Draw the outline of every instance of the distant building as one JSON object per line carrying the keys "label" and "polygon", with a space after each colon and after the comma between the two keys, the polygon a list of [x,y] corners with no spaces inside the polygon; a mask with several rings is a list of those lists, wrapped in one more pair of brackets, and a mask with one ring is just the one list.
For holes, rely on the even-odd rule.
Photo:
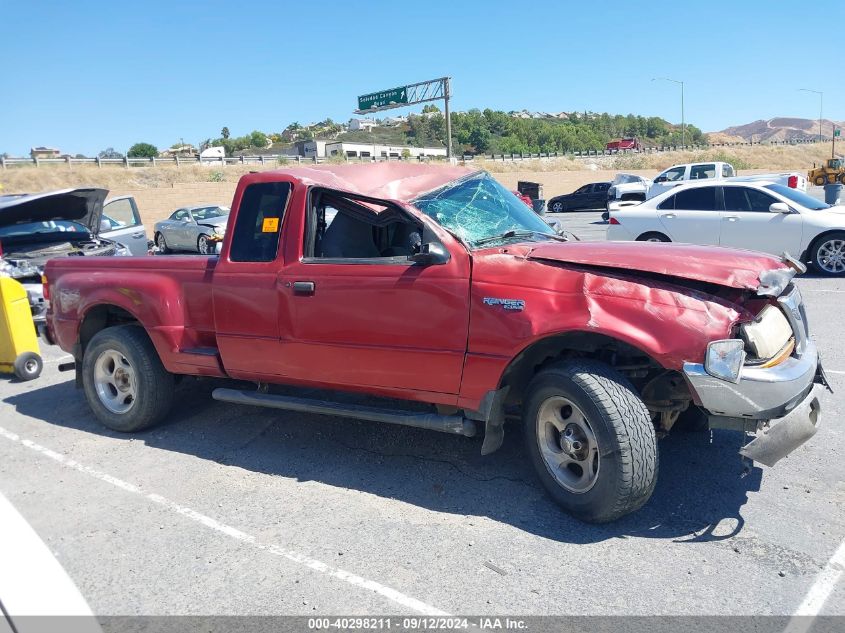
{"label": "distant building", "polygon": [[325,156],[345,156],[349,158],[398,158],[406,154],[412,157],[446,157],[446,148],[434,148],[403,146],[396,146],[360,143],[340,142],[326,143],[325,150]]}
{"label": "distant building", "polygon": [[404,124],[408,122],[407,116],[397,116],[393,117],[388,117],[382,120],[382,126],[392,127],[397,126]]}
{"label": "distant building", "polygon": [[62,155],[59,149],[47,147],[40,146],[38,147],[32,147],[30,153],[30,154],[33,159],[53,158],[58,158]]}
{"label": "distant building", "polygon": [[376,122],[374,120],[365,118],[353,118],[349,120],[348,129],[351,131],[360,131],[358,130],[368,131],[377,126]]}

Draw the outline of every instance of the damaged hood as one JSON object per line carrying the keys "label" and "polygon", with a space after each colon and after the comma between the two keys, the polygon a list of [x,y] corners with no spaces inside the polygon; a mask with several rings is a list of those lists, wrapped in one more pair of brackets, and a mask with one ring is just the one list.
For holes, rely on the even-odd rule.
{"label": "damaged hood", "polygon": [[86,226],[91,234],[96,236],[99,232],[103,206],[108,190],[93,188],[78,188],[31,194],[0,196],[0,226],[5,226],[35,222],[70,221]]}
{"label": "damaged hood", "polygon": [[787,284],[795,271],[778,258],[766,254],[727,248],[668,243],[634,242],[569,242],[538,244],[526,252],[525,259],[556,262],[642,272],[748,290],[752,290],[761,294],[775,294],[766,290],[777,278],[779,286],[785,276]]}

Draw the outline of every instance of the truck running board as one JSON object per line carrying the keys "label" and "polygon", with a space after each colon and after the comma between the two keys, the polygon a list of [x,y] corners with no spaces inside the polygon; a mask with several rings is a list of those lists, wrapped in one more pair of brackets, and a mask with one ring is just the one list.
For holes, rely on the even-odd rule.
{"label": "truck running board", "polygon": [[474,422],[458,415],[447,416],[431,413],[419,413],[400,410],[330,402],[318,400],[224,388],[217,388],[212,393],[212,399],[230,403],[265,407],[316,414],[341,416],[372,421],[409,426],[471,437],[476,436],[476,427]]}

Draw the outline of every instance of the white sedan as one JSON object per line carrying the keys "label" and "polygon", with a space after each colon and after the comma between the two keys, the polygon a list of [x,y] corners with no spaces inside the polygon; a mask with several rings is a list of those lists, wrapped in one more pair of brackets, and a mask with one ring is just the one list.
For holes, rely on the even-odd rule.
{"label": "white sedan", "polygon": [[772,182],[709,181],[682,185],[637,205],[614,209],[610,213],[607,240],[668,241],[707,245],[715,245],[761,251],[777,255],[786,252],[802,261],[811,263],[823,274],[840,276],[845,274],[845,207],[829,205],[793,188]]}

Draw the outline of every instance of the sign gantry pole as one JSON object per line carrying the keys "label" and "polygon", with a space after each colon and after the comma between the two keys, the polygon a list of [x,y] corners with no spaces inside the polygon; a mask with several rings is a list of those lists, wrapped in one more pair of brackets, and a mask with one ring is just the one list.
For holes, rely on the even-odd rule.
{"label": "sign gantry pole", "polygon": [[451,123],[449,101],[451,96],[450,77],[444,77],[437,79],[398,87],[358,96],[358,109],[353,112],[357,114],[365,114],[439,100],[444,100],[444,112],[446,127],[446,143],[447,157],[452,159]]}

